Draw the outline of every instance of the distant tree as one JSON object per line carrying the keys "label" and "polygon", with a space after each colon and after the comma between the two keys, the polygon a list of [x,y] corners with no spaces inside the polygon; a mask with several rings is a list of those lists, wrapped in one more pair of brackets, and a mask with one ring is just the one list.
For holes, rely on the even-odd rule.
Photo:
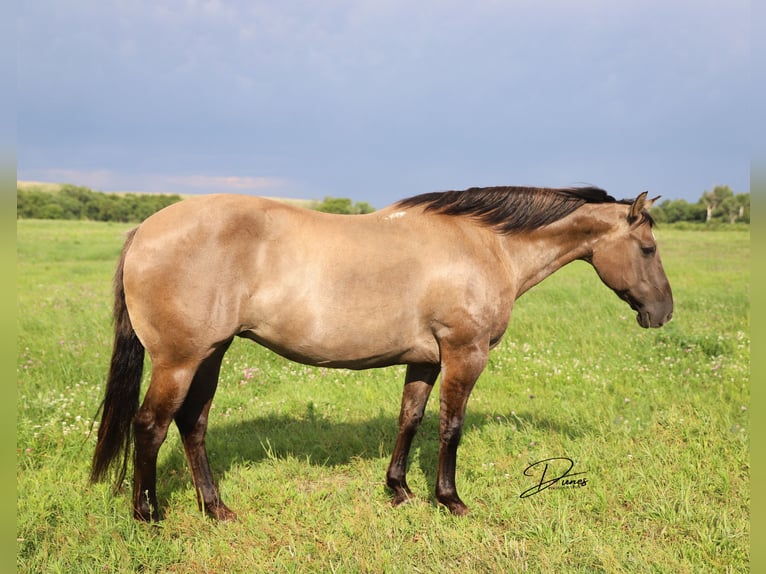
{"label": "distant tree", "polygon": [[750,193],[743,193],[735,195],[735,200],[737,208],[737,219],[743,222],[750,223]]}
{"label": "distant tree", "polygon": [[314,209],[321,212],[343,214],[360,214],[373,212],[374,208],[367,202],[353,202],[348,198],[336,198],[328,196]]}
{"label": "distant tree", "polygon": [[682,221],[705,221],[705,208],[699,204],[691,204],[681,198],[680,200],[665,200],[656,207],[652,209],[652,214],[656,221],[660,223],[672,223]]}
{"label": "distant tree", "polygon": [[124,222],[128,221],[128,212],[121,197],[113,194],[105,194],[100,203],[96,219],[102,221],[113,221]]}
{"label": "distant tree", "polygon": [[60,204],[56,203],[49,202],[44,205],[39,211],[38,217],[42,219],[66,219],[64,210]]}
{"label": "distant tree", "polygon": [[728,199],[732,199],[734,195],[733,191],[727,186],[718,185],[711,191],[705,191],[699,201],[706,207],[706,222],[711,221],[714,216],[722,214],[720,210],[722,206]]}
{"label": "distant tree", "polygon": [[32,189],[34,190],[18,190],[17,195],[17,216],[23,218],[37,218],[42,211],[43,207],[49,203],[50,195],[41,191]]}
{"label": "distant tree", "polygon": [[180,195],[128,194],[122,195],[97,192],[84,187],[65,184],[55,191],[45,191],[38,189],[25,189],[17,188],[17,217],[22,218],[57,219],[86,219],[103,221],[136,222],[142,221],[163,207],[181,200]]}
{"label": "distant tree", "polygon": [[728,223],[733,224],[737,219],[739,208],[736,201],[735,196],[731,195],[733,196],[724,199],[719,207],[719,210],[721,218],[726,220]]}
{"label": "distant tree", "polygon": [[355,202],[354,207],[355,213],[361,214],[370,213],[374,212],[375,210],[373,206],[367,202]]}
{"label": "distant tree", "polygon": [[88,219],[90,213],[93,213],[92,206],[98,203],[97,193],[86,187],[64,184],[57,193],[59,202],[69,206],[67,212],[71,219]]}

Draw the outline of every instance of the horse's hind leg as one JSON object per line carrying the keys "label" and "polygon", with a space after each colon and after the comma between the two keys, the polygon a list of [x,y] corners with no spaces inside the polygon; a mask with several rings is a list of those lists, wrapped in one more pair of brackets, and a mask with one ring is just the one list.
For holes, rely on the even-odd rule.
{"label": "horse's hind leg", "polygon": [[412,442],[422,418],[427,401],[439,372],[439,365],[409,365],[407,369],[399,420],[399,430],[391,461],[388,468],[386,478],[386,484],[394,492],[393,504],[397,506],[411,499],[412,493],[406,482],[407,461]]}
{"label": "horse's hind leg", "polygon": [[235,515],[222,501],[214,481],[206,452],[205,439],[209,411],[217,386],[222,359],[230,344],[229,340],[201,363],[195,375],[185,401],[176,414],[175,420],[182,437],[185,451],[190,467],[200,509],[215,519],[224,520],[235,519]]}
{"label": "horse's hind leg", "polygon": [[159,512],[156,491],[156,468],[159,449],[166,437],[168,428],[178,409],[184,400],[198,363],[184,363],[176,364],[154,361],[150,384],[141,407],[133,419],[134,439],[134,475],[133,506],[135,518],[142,520],[159,520]]}

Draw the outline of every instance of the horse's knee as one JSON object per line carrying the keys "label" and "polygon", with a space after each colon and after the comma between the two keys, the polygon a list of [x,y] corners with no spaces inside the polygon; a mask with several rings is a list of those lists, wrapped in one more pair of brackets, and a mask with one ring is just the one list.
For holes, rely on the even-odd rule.
{"label": "horse's knee", "polygon": [[440,439],[443,444],[448,447],[457,447],[461,440],[463,428],[463,419],[455,417],[442,423],[440,430]]}
{"label": "horse's knee", "polygon": [[154,415],[148,409],[141,407],[133,418],[133,427],[134,435],[137,440],[142,440],[151,435],[153,429],[156,425]]}
{"label": "horse's knee", "polygon": [[414,435],[421,423],[423,418],[423,411],[417,411],[413,412],[403,413],[400,422],[400,429],[404,432],[410,433]]}
{"label": "horse's knee", "polygon": [[157,419],[155,414],[152,410],[142,406],[137,412],[133,420],[133,426],[134,430],[137,434],[146,435],[153,433],[157,426]]}

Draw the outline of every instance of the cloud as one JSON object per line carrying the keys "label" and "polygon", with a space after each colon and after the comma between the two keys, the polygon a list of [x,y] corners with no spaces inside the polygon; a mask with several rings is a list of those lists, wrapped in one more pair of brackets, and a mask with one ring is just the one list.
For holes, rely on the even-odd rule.
{"label": "cloud", "polygon": [[54,183],[69,183],[83,186],[98,190],[117,191],[121,189],[113,187],[115,183],[120,181],[124,177],[108,170],[86,170],[65,168],[67,169],[58,168],[25,170],[21,167],[18,171],[18,180],[24,180]]}
{"label": "cloud", "polygon": [[305,189],[298,183],[285,178],[261,176],[225,176],[198,174],[173,175],[146,173],[129,173],[105,170],[57,169],[42,169],[38,170],[19,170],[18,175],[20,180],[60,183],[69,183],[85,186],[99,191],[116,192],[146,192],[192,194],[223,193],[233,193],[282,197],[300,197],[294,194],[305,193]]}
{"label": "cloud", "polygon": [[288,180],[275,177],[255,177],[225,176],[195,175],[160,177],[167,182],[169,188],[193,189],[203,193],[218,192],[230,192],[254,194],[262,193],[279,194],[296,186]]}

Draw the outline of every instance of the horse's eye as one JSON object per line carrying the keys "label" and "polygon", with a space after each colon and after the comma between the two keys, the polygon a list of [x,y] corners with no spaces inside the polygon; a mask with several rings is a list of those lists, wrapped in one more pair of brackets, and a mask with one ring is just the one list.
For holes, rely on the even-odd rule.
{"label": "horse's eye", "polygon": [[653,246],[642,246],[641,249],[642,253],[647,256],[650,256],[656,253],[656,246],[652,245]]}

